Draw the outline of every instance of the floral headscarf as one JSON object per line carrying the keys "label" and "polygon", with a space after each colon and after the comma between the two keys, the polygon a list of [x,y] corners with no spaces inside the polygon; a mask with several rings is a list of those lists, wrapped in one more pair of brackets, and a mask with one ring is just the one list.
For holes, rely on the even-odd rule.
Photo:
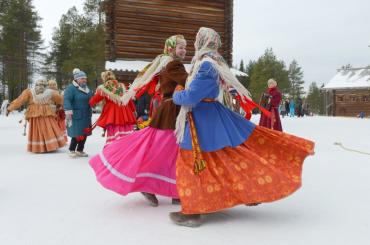
{"label": "floral headscarf", "polygon": [[122,98],[126,91],[125,85],[123,83],[119,83],[116,79],[115,74],[111,71],[105,71],[101,73],[101,79],[102,77],[103,84],[98,87],[97,92],[101,94],[102,95],[107,96],[113,101],[118,104],[122,104]]}
{"label": "floral headscarf", "polygon": [[176,45],[181,42],[185,42],[184,36],[182,35],[175,35],[170,37],[165,41],[164,52],[163,50],[163,55],[168,55],[173,57],[174,59],[176,56]]}

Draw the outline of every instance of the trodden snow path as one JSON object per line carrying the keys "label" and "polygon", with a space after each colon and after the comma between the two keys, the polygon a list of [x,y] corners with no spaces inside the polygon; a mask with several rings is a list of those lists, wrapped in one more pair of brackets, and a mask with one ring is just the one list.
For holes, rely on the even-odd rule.
{"label": "trodden snow path", "polygon": [[[179,206],[171,205],[168,198],[159,198],[160,206],[156,208],[150,207],[141,195],[136,193],[123,197],[106,190],[97,183],[93,172],[88,165],[88,158],[69,159],[66,147],[53,153],[43,154],[33,154],[26,152],[26,137],[22,136],[23,129],[18,121],[22,118],[22,114],[12,114],[8,117],[0,116],[0,245],[44,245],[147,244],[153,245],[158,244],[233,244],[261,244],[272,245],[307,244],[364,245],[370,244],[370,157],[341,149],[332,143],[341,142],[347,147],[370,152],[370,119],[320,117],[288,118],[282,119],[283,128],[287,132],[316,141],[315,156],[306,158],[303,174],[303,186],[300,190],[284,200],[255,207],[240,206],[214,214],[205,216],[203,226],[194,229],[176,226],[168,218],[168,212],[179,210]],[[87,141],[85,150],[90,156],[100,151],[104,143],[99,129]],[[259,117],[254,117],[252,121],[257,122]]]}

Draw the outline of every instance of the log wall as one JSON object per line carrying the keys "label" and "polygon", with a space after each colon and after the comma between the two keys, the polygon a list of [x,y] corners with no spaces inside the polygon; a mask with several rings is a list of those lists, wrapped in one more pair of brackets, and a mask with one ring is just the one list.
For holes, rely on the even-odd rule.
{"label": "log wall", "polygon": [[112,61],[117,59],[134,60],[143,60],[150,61],[157,55],[162,53],[165,40],[171,35],[180,34],[184,35],[187,41],[187,57],[185,62],[189,62],[194,53],[194,42],[196,34],[199,28],[203,26],[213,28],[220,34],[223,44],[220,52],[231,66],[232,62],[232,47],[233,25],[233,0],[188,0],[184,1],[170,0],[105,0],[106,24],[106,59]]}
{"label": "log wall", "polygon": [[361,111],[365,112],[366,116],[370,116],[370,88],[365,89],[357,89],[339,90],[335,90],[334,103],[334,116],[349,116],[353,117],[358,115]]}

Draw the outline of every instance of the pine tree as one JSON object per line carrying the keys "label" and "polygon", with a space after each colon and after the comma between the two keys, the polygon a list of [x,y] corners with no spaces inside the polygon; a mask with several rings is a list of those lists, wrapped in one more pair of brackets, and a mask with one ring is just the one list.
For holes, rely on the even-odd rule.
{"label": "pine tree", "polygon": [[58,27],[55,31],[53,35],[52,47],[46,62],[48,71],[44,72],[50,76],[54,76],[58,82],[65,86],[70,82],[72,70],[77,67],[86,72],[90,82],[90,86],[95,87],[98,82],[100,73],[104,70],[105,58],[104,54],[105,44],[103,13],[101,5],[101,1],[95,0],[86,0],[84,7],[84,13],[80,15],[75,7],[71,8],[61,19]]}
{"label": "pine tree", "polygon": [[317,82],[312,82],[309,87],[309,90],[305,101],[309,106],[309,111],[310,111],[317,114],[323,114],[323,95],[316,83]]}
{"label": "pine tree", "polygon": [[71,71],[69,67],[65,69],[65,63],[73,56],[72,44],[76,39],[77,33],[82,31],[78,24],[82,22],[75,6],[68,10],[66,14],[62,15],[59,23],[59,27],[54,30],[52,38],[51,47],[51,51],[47,55],[44,74],[45,74],[49,77],[55,78],[57,82],[59,87],[65,87],[66,83],[67,85],[71,79],[70,75]]}
{"label": "pine tree", "polygon": [[85,15],[89,22],[94,25],[99,25],[103,24],[104,11],[102,1],[100,0],[86,0],[85,4],[84,5],[84,9]]}
{"label": "pine tree", "polygon": [[249,87],[251,79],[250,80],[251,76],[252,72],[253,74],[253,68],[255,64],[255,61],[251,61],[253,60],[249,61],[248,65],[245,66],[244,71],[248,76],[244,79],[243,78],[242,84],[247,88]]}
{"label": "pine tree", "polygon": [[241,60],[239,68],[240,71],[245,72],[245,69],[243,60]]}
{"label": "pine tree", "polygon": [[252,95],[252,97],[257,103],[260,99],[261,95],[267,88],[267,81],[271,78],[275,79],[278,83],[278,87],[283,93],[287,91],[290,87],[288,75],[288,71],[286,69],[285,64],[282,60],[278,60],[273,52],[272,48],[265,50],[264,55],[259,58],[255,63],[253,62],[247,66],[247,70],[249,69],[252,71],[247,71],[249,76],[250,81],[248,88]]}
{"label": "pine tree", "polygon": [[290,93],[290,97],[297,101],[298,98],[302,98],[302,97],[304,93],[303,89],[304,90],[303,86],[304,82],[303,77],[303,72],[301,67],[299,67],[298,62],[295,60],[293,60],[289,66],[289,71],[288,69],[289,74],[289,78],[291,86]]}
{"label": "pine tree", "polygon": [[31,78],[35,71],[39,62],[40,48],[42,42],[38,23],[40,19],[32,4],[32,0],[10,0],[2,2],[2,6],[5,6],[0,15],[1,35],[0,49],[2,68],[2,78],[4,83],[8,87],[9,99],[12,100],[21,93],[22,90],[26,88],[31,81]]}

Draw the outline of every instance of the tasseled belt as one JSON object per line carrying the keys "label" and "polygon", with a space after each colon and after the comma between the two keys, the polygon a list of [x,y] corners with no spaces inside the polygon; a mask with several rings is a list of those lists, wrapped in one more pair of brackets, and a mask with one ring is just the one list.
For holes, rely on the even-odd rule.
{"label": "tasseled belt", "polygon": [[[188,119],[190,130],[192,142],[192,149],[195,162],[194,163],[194,170],[195,174],[198,174],[206,168],[206,162],[203,157],[202,154],[198,138],[195,124],[193,116],[191,112],[188,112]],[[206,103],[216,102],[216,100],[211,98],[205,98],[201,101],[204,102],[208,102]]]}

